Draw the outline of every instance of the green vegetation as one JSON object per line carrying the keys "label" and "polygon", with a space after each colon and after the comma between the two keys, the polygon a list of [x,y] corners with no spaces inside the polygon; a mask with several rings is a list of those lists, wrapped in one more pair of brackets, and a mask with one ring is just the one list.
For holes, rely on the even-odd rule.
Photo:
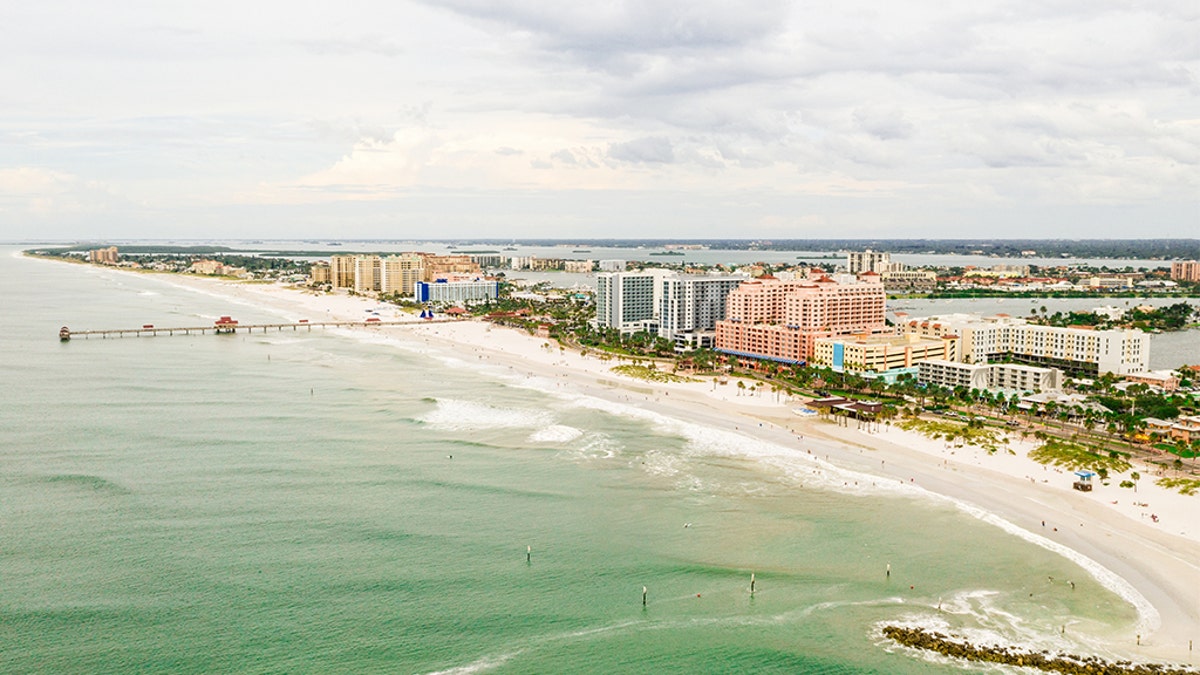
{"label": "green vegetation", "polygon": [[900,427],[907,430],[915,431],[933,439],[943,439],[950,443],[960,441],[966,444],[981,447],[992,454],[1005,443],[1001,433],[994,429],[984,426],[981,421],[973,421],[963,424],[946,421],[923,420],[918,418],[908,418],[897,422]]}
{"label": "green vegetation", "polygon": [[639,379],[654,382],[692,382],[697,380],[661,371],[653,367],[641,365],[626,364],[611,368],[611,371]]}
{"label": "green vegetation", "polygon": [[1103,479],[1109,471],[1124,472],[1132,467],[1120,453],[1110,452],[1107,456],[1100,454],[1085,446],[1060,439],[1048,439],[1043,445],[1029,453],[1030,458],[1040,463],[1063,467],[1074,470],[1095,470]]}
{"label": "green vegetation", "polygon": [[1200,488],[1200,479],[1193,478],[1171,477],[1164,477],[1157,480],[1156,484],[1167,489],[1178,490],[1181,494],[1190,496],[1195,494]]}
{"label": "green vegetation", "polygon": [[1175,331],[1188,328],[1200,313],[1199,309],[1186,302],[1179,302],[1165,307],[1142,309],[1133,308],[1127,311],[1121,319],[1113,319],[1096,313],[1071,311],[1066,313],[1058,312],[1048,316],[1044,315],[1037,321],[1042,324],[1063,327],[1080,326],[1090,326],[1100,330],[1130,327],[1144,330]]}

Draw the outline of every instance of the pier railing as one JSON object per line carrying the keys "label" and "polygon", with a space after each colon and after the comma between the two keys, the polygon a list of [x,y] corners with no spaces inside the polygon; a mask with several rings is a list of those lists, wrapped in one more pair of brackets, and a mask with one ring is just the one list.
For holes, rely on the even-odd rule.
{"label": "pier railing", "polygon": [[145,325],[139,328],[91,330],[74,331],[65,326],[59,330],[59,339],[65,341],[78,337],[91,338],[167,336],[199,334],[231,334],[241,332],[247,333],[290,330],[297,331],[304,329],[339,327],[365,327],[369,328],[382,327],[417,326],[433,323],[461,321],[453,318],[436,318],[431,319],[400,321],[364,320],[350,321],[324,321],[245,324],[234,322],[219,322],[212,325],[164,327]]}

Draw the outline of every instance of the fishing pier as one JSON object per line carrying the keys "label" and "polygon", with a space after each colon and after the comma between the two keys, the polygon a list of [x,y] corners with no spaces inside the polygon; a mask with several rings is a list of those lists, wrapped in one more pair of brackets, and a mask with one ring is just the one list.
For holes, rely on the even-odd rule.
{"label": "fishing pier", "polygon": [[59,330],[59,339],[64,342],[76,338],[105,338],[144,337],[202,334],[234,334],[240,332],[251,333],[255,332],[311,330],[315,328],[352,327],[375,327],[416,326],[432,323],[450,322],[460,320],[451,318],[425,318],[421,320],[387,321],[372,317],[365,320],[343,321],[312,321],[302,320],[295,322],[243,324],[227,316],[223,316],[211,325],[164,327],[146,324],[138,328],[71,331],[66,325]]}

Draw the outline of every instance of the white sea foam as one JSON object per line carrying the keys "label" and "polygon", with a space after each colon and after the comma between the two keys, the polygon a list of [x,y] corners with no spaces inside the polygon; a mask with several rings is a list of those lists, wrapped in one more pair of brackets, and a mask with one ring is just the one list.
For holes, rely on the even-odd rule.
{"label": "white sea foam", "polygon": [[[881,633],[885,625],[893,625],[949,635],[977,646],[1010,645],[1026,651],[1046,651],[1059,654],[1086,653],[1117,660],[1129,657],[1112,650],[1112,642],[1093,637],[1086,631],[1072,630],[1073,622],[1066,619],[1065,632],[1048,620],[1041,623],[1031,622],[1002,608],[1003,593],[985,588],[962,591],[940,601],[937,605],[914,606],[913,610],[898,618],[889,619],[876,623],[873,628],[877,643],[889,650],[895,645]],[[940,655],[923,649],[903,648],[924,659],[942,662]]]}
{"label": "white sea foam", "polygon": [[551,413],[541,410],[497,407],[477,402],[453,399],[437,399],[437,408],[417,419],[433,427],[446,430],[471,430],[517,428],[547,428],[553,423]]}
{"label": "white sea foam", "polygon": [[583,435],[583,431],[573,427],[555,424],[538,430],[533,433],[529,436],[528,441],[532,443],[549,443],[562,444],[567,443],[576,439]]}
{"label": "white sea foam", "polygon": [[611,459],[621,454],[621,447],[615,440],[606,434],[600,433],[590,433],[585,436],[576,454],[580,457],[587,459]]}
{"label": "white sea foam", "polygon": [[519,653],[513,653],[485,656],[471,663],[443,670],[435,671],[429,673],[426,675],[470,675],[477,673],[485,672],[501,666]]}

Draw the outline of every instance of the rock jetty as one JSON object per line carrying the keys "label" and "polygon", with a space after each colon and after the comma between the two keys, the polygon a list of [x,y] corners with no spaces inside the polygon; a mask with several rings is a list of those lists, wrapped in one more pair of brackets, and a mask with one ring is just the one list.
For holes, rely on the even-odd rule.
{"label": "rock jetty", "polygon": [[888,625],[882,631],[885,636],[904,646],[934,651],[945,656],[973,661],[1012,665],[1071,675],[1194,675],[1199,671],[1183,666],[1172,666],[1149,663],[1137,664],[1129,661],[1107,662],[1097,657],[1024,651],[1012,647],[979,645],[921,628],[904,627]]}

